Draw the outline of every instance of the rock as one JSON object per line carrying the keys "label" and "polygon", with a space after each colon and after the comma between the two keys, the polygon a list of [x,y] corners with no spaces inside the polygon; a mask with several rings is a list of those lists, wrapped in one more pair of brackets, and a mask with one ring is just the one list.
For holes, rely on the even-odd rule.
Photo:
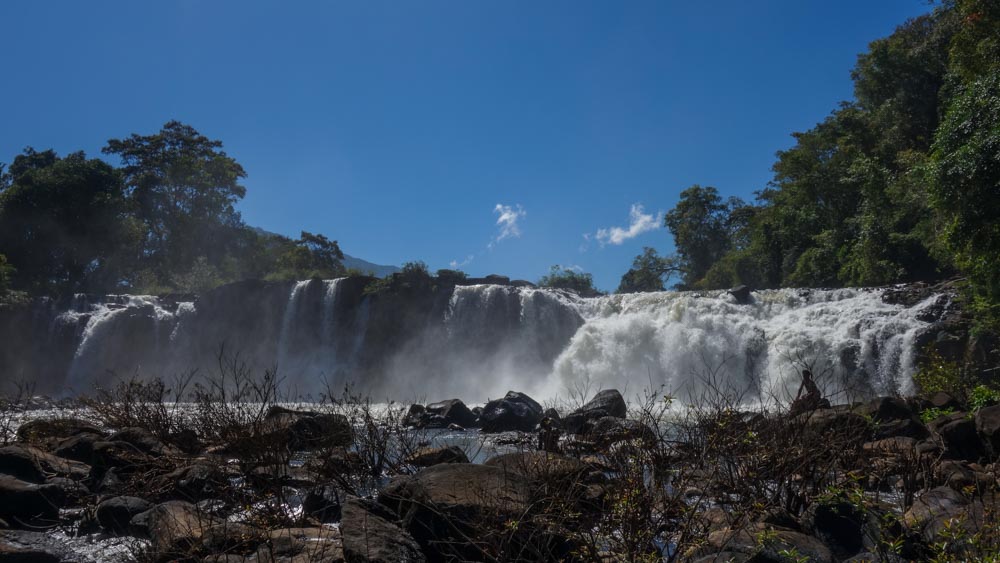
{"label": "rock", "polygon": [[984,447],[977,432],[976,423],[963,412],[959,412],[940,417],[929,424],[930,428],[939,436],[944,447],[944,455],[951,459],[977,461],[985,455]]}
{"label": "rock", "polygon": [[63,544],[49,534],[43,532],[6,530],[0,532],[0,563],[59,563],[76,560]]}
{"label": "rock", "polygon": [[95,515],[98,522],[105,531],[115,534],[127,534],[130,529],[129,525],[133,517],[152,508],[153,504],[141,498],[125,496],[111,498],[103,501],[98,504]]}
{"label": "rock", "polygon": [[815,503],[809,507],[803,516],[802,523],[805,529],[826,544],[838,559],[843,559],[856,555],[864,548],[864,527],[866,523],[865,514],[848,501],[836,498]]}
{"label": "rock", "polygon": [[426,561],[417,543],[408,533],[393,522],[378,513],[380,507],[357,499],[349,499],[343,507],[343,516],[340,529],[342,537],[345,560],[349,563],[375,562],[388,563],[416,563]]}
{"label": "rock", "polygon": [[163,442],[146,429],[137,427],[126,428],[114,433],[106,439],[110,442],[123,442],[131,445],[141,452],[155,457],[167,453],[168,448]]}
{"label": "rock", "polygon": [[340,521],[342,514],[342,499],[344,495],[339,489],[331,485],[324,485],[310,489],[303,498],[302,505],[305,514],[325,523],[330,522],[336,522]]}
{"label": "rock", "polygon": [[917,497],[911,507],[904,515],[903,520],[908,529],[919,533],[928,542],[937,542],[939,533],[958,524],[965,532],[975,533],[983,521],[983,504],[978,501],[971,501],[949,486],[942,486],[930,490]]}
{"label": "rock", "polygon": [[202,464],[196,464],[180,468],[155,478],[150,483],[150,492],[157,498],[167,500],[184,500],[194,502],[215,497],[228,486],[228,480],[222,470],[218,466]]}
{"label": "rock", "polygon": [[12,524],[39,521],[53,521],[57,519],[59,510],[63,505],[64,493],[56,486],[31,483],[6,475],[0,475],[0,517]]}
{"label": "rock", "polygon": [[626,403],[621,395],[617,390],[609,389],[600,392],[591,400],[570,414],[562,421],[562,425],[566,432],[573,434],[581,434],[588,422],[606,417],[625,418],[627,413]]}
{"label": "rock", "polygon": [[477,537],[488,529],[497,529],[507,518],[516,517],[522,522],[533,501],[532,481],[522,476],[497,467],[469,464],[442,464],[423,469],[412,475],[394,478],[379,494],[379,502],[400,516],[402,525],[425,550],[425,554],[435,560],[444,559],[445,555],[434,550],[449,549],[448,554],[467,560],[481,560],[483,556],[474,545],[468,542],[455,543],[451,538],[464,536]]}
{"label": "rock", "polygon": [[193,504],[182,501],[170,501],[158,505],[134,517],[133,522],[139,528],[145,528],[149,534],[152,552],[158,561],[168,561],[172,559],[183,559],[191,554],[208,529],[217,524],[224,524],[224,521],[202,512]]}
{"label": "rock", "polygon": [[48,476],[42,467],[35,449],[19,445],[14,445],[0,448],[0,474],[8,475],[27,482],[36,483],[43,483]]}
{"label": "rock", "polygon": [[[308,411],[298,411],[277,407],[271,407],[264,420],[273,427],[270,438],[285,443],[293,450],[309,450],[327,447],[349,446],[353,439],[353,429],[346,416],[335,413],[319,413]],[[254,443],[248,443],[248,447],[255,448]]]}
{"label": "rock", "polygon": [[490,458],[483,465],[500,469],[538,481],[553,479],[558,481],[571,480],[583,480],[584,476],[594,472],[594,468],[576,458],[540,451],[527,451],[504,454]]}
{"label": "rock", "polygon": [[246,555],[255,551],[265,539],[263,530],[259,527],[240,523],[228,522],[222,522],[206,528],[199,542],[199,551],[216,554],[233,554]]}
{"label": "rock", "polygon": [[987,454],[993,459],[1000,457],[1000,405],[985,407],[976,412],[975,417],[976,428],[985,446]]}
{"label": "rock", "polygon": [[859,414],[850,410],[829,408],[817,410],[800,414],[796,419],[804,425],[804,430],[819,436],[832,432],[855,434],[867,433],[869,429],[868,420]]}
{"label": "rock", "polygon": [[961,402],[951,394],[944,391],[938,391],[930,400],[931,407],[943,410],[949,409],[954,410],[961,410],[962,406]]}
{"label": "rock", "polygon": [[[788,560],[779,552],[789,552],[793,550],[799,556],[810,562],[831,562],[835,561],[832,553],[820,540],[802,533],[758,523],[748,529],[733,530],[728,528],[712,532],[708,536],[704,544],[687,555],[691,561],[784,561]],[[762,536],[767,538],[762,546],[757,539]]]}
{"label": "rock", "polygon": [[728,290],[728,293],[734,297],[737,303],[742,304],[746,304],[750,303],[751,297],[751,289],[745,285],[740,285]]}
{"label": "rock", "polygon": [[265,563],[344,563],[344,557],[343,546],[340,529],[326,527],[316,528],[289,528],[274,530],[268,533],[266,544],[259,547],[256,554],[245,561]]}
{"label": "rock", "polygon": [[588,422],[583,429],[583,433],[586,439],[592,442],[599,448],[606,448],[616,443],[637,440],[645,443],[655,439],[655,434],[650,428],[638,421],[612,417],[605,417]]}
{"label": "rock", "polygon": [[531,432],[541,420],[543,410],[541,405],[523,393],[509,391],[504,398],[491,401],[484,407],[479,419],[483,432],[492,433],[511,431]]}
{"label": "rock", "polygon": [[410,464],[419,467],[428,467],[439,464],[446,463],[469,463],[469,460],[464,450],[457,446],[448,446],[450,447],[423,448],[419,449],[408,457],[406,461]]}
{"label": "rock", "polygon": [[412,427],[423,428],[426,423],[427,414],[426,413],[426,408],[421,404],[411,404],[403,421],[403,426]]}
{"label": "rock", "polygon": [[17,441],[34,445],[47,445],[51,443],[56,443],[67,438],[81,434],[91,434],[97,436],[103,436],[103,431],[87,421],[74,418],[41,418],[27,421],[19,427],[17,433]]}
{"label": "rock", "polygon": [[442,421],[442,427],[446,427],[451,424],[455,424],[467,428],[471,428],[477,426],[477,417],[460,399],[452,399],[430,404],[426,406],[426,413],[430,416]]}

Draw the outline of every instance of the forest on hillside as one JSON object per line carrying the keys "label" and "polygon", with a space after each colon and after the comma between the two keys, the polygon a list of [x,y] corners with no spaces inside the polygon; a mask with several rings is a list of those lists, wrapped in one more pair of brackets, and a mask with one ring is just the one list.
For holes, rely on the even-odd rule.
{"label": "forest on hillside", "polygon": [[[809,131],[794,133],[795,145],[777,154],[772,181],[750,202],[725,196],[712,186],[689,186],[663,220],[675,240],[675,253],[664,256],[647,247],[622,278],[619,292],[660,291],[674,280],[679,289],[724,288],[744,284],[755,288],[865,286],[962,276],[971,306],[983,323],[996,325],[1000,312],[1000,4],[987,0],[946,0],[925,15],[903,23],[892,35],[872,42],[852,71],[855,94]],[[245,194],[243,166],[223,151],[221,141],[209,139],[188,125],[171,120],[157,133],[109,140],[102,151],[109,160],[28,148],[0,169],[0,288],[33,294],[197,292],[235,280],[331,277],[345,274],[339,245],[324,235],[304,232],[295,240],[250,227],[243,222],[235,206]],[[592,279],[584,273],[554,269],[541,284],[593,292]]]}

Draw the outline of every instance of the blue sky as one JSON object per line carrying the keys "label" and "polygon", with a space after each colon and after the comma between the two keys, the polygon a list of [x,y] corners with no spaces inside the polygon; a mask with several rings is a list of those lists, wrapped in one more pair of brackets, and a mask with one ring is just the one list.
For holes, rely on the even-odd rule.
{"label": "blue sky", "polygon": [[108,138],[155,132],[167,120],[178,119],[221,141],[247,171],[248,196],[239,206],[247,223],[294,237],[303,229],[337,238],[347,253],[379,263],[396,264],[420,258],[434,270],[455,263],[474,276],[495,272],[536,281],[554,263],[592,271],[598,286],[611,291],[643,245],[669,252],[673,243],[657,217],[675,204],[680,191],[694,183],[716,186],[723,194],[749,198],[769,181],[775,151],[791,146],[790,132],[809,128],[851,95],[850,70],[858,53],[908,18],[930,11],[926,0],[905,0],[650,2],[537,1],[307,2],[196,1],[148,2],[0,2],[0,66],[2,70],[0,162],[9,162],[24,146],[97,154]]}

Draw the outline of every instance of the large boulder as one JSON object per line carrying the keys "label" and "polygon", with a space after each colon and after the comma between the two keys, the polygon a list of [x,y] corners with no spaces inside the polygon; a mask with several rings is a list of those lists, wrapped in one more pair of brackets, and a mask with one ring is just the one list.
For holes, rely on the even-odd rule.
{"label": "large boulder", "polygon": [[149,431],[143,428],[137,427],[132,427],[119,430],[108,437],[107,441],[114,442],[122,442],[132,446],[142,453],[153,456],[158,456],[168,453],[172,453],[163,442]]}
{"label": "large boulder", "polygon": [[287,528],[270,531],[266,537],[266,543],[260,546],[254,555],[242,561],[265,563],[287,562],[292,563],[343,563],[345,559],[340,529],[325,527],[308,527],[306,528]]}
{"label": "large boulder", "polygon": [[473,542],[461,541],[457,538],[476,538],[488,530],[498,530],[510,518],[524,519],[533,502],[532,481],[522,476],[497,467],[469,464],[443,464],[424,469],[412,475],[394,478],[380,493],[378,501],[400,516],[403,527],[417,540],[431,560],[444,560],[448,555],[471,560],[480,560],[483,554]]}
{"label": "large boulder", "polygon": [[562,421],[562,426],[565,431],[572,434],[578,434],[582,432],[588,422],[606,417],[625,418],[627,414],[627,407],[625,401],[620,392],[614,389],[608,389],[600,392],[591,400],[565,417]]}
{"label": "large boulder", "polygon": [[930,429],[938,435],[944,448],[944,456],[951,459],[978,461],[985,453],[982,442],[978,435],[975,421],[962,412],[952,414],[940,417],[929,424]]}
{"label": "large boulder", "polygon": [[942,486],[930,490],[917,497],[911,507],[904,515],[903,521],[910,530],[919,534],[928,542],[938,541],[939,534],[956,526],[969,533],[975,533],[983,520],[983,504],[978,501],[972,501],[949,486]]}
{"label": "large boulder", "polygon": [[150,537],[152,554],[159,561],[167,561],[187,558],[194,552],[208,529],[224,521],[207,513],[191,503],[180,501],[170,501],[156,506],[133,517],[133,525],[145,529]]}
{"label": "large boulder", "polygon": [[0,563],[62,563],[79,561],[61,541],[47,532],[4,530],[0,532]]}
{"label": "large boulder", "polygon": [[386,508],[357,499],[350,499],[343,505],[343,514],[340,529],[342,537],[345,560],[349,563],[375,562],[380,563],[422,563],[425,559],[416,541],[404,530],[392,521],[392,515],[386,513]]}
{"label": "large boulder", "polygon": [[182,467],[152,479],[149,485],[149,491],[154,497],[164,500],[183,500],[195,502],[218,496],[229,484],[226,474],[217,466],[200,463]]}
{"label": "large boulder", "polygon": [[513,431],[532,432],[542,419],[543,410],[541,405],[528,396],[522,393],[510,391],[501,399],[492,400],[485,405],[479,419],[483,432],[494,433]]}
{"label": "large boulder", "polygon": [[291,410],[280,407],[272,407],[265,417],[265,421],[272,429],[270,438],[279,440],[293,450],[309,450],[328,447],[348,446],[353,440],[353,429],[347,417],[341,414]]}
{"label": "large boulder", "polygon": [[35,445],[47,445],[56,443],[64,439],[81,434],[103,435],[103,431],[87,421],[75,418],[40,418],[25,422],[17,429],[17,438],[19,442]]}
{"label": "large boulder", "polygon": [[10,475],[29,482],[42,483],[48,478],[54,476],[66,477],[80,480],[89,476],[91,468],[84,464],[64,459],[33,447],[21,444],[15,444],[0,448],[0,473]]}

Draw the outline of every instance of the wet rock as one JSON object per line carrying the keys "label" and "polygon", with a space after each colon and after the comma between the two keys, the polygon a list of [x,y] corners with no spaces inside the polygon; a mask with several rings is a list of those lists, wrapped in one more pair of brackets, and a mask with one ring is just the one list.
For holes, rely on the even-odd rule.
{"label": "wet rock", "polygon": [[270,531],[266,537],[266,544],[260,546],[255,554],[245,561],[264,563],[344,563],[343,544],[340,529],[324,527],[316,528],[288,528]]}
{"label": "wet rock", "polygon": [[457,446],[448,446],[450,447],[421,448],[409,456],[406,461],[410,464],[419,467],[428,467],[444,463],[469,463],[469,460],[464,450]]}
{"label": "wet rock", "polygon": [[[310,411],[298,411],[273,406],[264,418],[273,429],[268,439],[287,444],[292,450],[310,450],[325,447],[349,446],[353,438],[353,430],[346,416],[334,413],[318,413]],[[251,449],[255,447],[252,442],[245,445]]]}
{"label": "wet rock", "polygon": [[504,398],[491,401],[485,406],[479,420],[483,432],[492,433],[511,431],[531,432],[541,420],[543,410],[541,405],[528,396],[522,393],[509,391]]}
{"label": "wet rock", "polygon": [[751,289],[745,285],[740,285],[728,290],[728,293],[734,297],[737,303],[742,304],[748,304],[751,300]]}
{"label": "wet rock", "polygon": [[0,475],[0,517],[12,524],[40,521],[53,521],[57,519],[59,510],[63,504],[64,493],[57,486],[36,484],[23,481],[7,475]]}
{"label": "wet rock", "polygon": [[17,445],[0,448],[0,474],[8,475],[27,482],[36,483],[43,483],[48,476],[42,467],[37,456],[33,453],[34,448]]}
{"label": "wet rock", "polygon": [[596,471],[593,467],[578,459],[562,455],[540,451],[529,451],[504,454],[490,458],[483,465],[493,467],[538,481],[546,480],[567,481],[582,480],[586,476]]}
{"label": "wet rock", "polygon": [[130,523],[133,517],[152,508],[153,504],[143,499],[136,497],[122,496],[108,499],[101,502],[97,506],[95,515],[98,523],[105,531],[115,534],[127,534],[130,529]]}
{"label": "wet rock", "polygon": [[264,541],[263,532],[260,527],[239,523],[225,522],[209,526],[204,532],[199,542],[200,551],[217,554],[221,553],[230,554],[247,555],[257,550],[258,546]]}
{"label": "wet rock", "polygon": [[655,434],[649,427],[638,421],[612,417],[604,417],[590,422],[585,425],[582,433],[588,441],[592,442],[600,449],[606,448],[616,443],[637,440],[643,442],[655,440]]}
{"label": "wet rock", "polygon": [[349,563],[360,563],[368,561],[386,563],[417,563],[425,560],[418,544],[407,532],[388,518],[382,507],[356,499],[350,499],[344,504],[341,531],[345,560]]}
{"label": "wet rock", "polygon": [[582,433],[587,423],[605,417],[625,418],[627,413],[626,403],[620,393],[614,389],[608,389],[600,392],[591,400],[565,417],[561,424],[565,431],[572,434]]}
{"label": "wet rock", "polygon": [[467,428],[471,428],[477,426],[477,417],[460,399],[452,399],[430,404],[426,406],[426,412],[432,419],[441,421],[442,427],[446,427],[451,424],[455,424]]}
{"label": "wet rock", "polygon": [[943,410],[947,409],[958,410],[962,408],[961,402],[951,394],[944,391],[938,391],[930,400],[931,407]]}
{"label": "wet rock", "polygon": [[830,548],[834,555],[839,559],[844,559],[857,554],[865,547],[864,536],[866,521],[866,515],[851,503],[843,499],[836,498],[815,503],[809,507],[803,516],[802,523],[805,530],[814,535]]}
{"label": "wet rock", "polygon": [[409,408],[403,420],[403,425],[409,427],[423,428],[426,423],[427,414],[424,405],[420,404],[412,404]]}
{"label": "wet rock", "polygon": [[868,420],[860,414],[844,409],[829,408],[831,409],[821,409],[801,414],[797,417],[797,421],[803,424],[805,431],[818,435],[823,435],[831,432],[866,433],[870,430]]}

